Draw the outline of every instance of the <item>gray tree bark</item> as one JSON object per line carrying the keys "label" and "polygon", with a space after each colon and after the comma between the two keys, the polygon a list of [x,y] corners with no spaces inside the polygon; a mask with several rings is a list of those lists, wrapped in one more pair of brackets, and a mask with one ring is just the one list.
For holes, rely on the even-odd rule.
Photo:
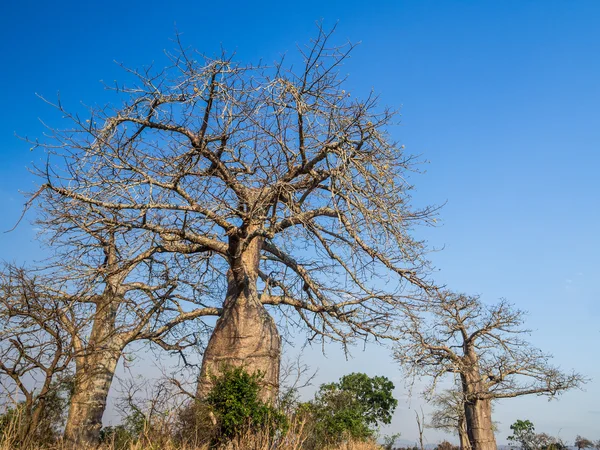
{"label": "gray tree bark", "polygon": [[263,373],[261,396],[264,400],[273,401],[278,394],[281,345],[280,337],[275,323],[260,301],[257,290],[258,269],[262,239],[257,237],[245,245],[233,237],[230,241],[230,262],[231,268],[228,273],[228,288],[222,314],[217,322],[207,346],[203,359],[196,396],[200,399],[205,398],[212,388],[212,376],[219,376],[226,367],[244,367],[248,373]]}

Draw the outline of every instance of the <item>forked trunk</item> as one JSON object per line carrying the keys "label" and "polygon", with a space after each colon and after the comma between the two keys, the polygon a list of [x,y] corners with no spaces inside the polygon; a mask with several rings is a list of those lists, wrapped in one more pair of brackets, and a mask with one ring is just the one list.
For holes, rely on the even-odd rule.
{"label": "forked trunk", "polygon": [[34,399],[32,395],[28,395],[20,411],[20,416],[18,424],[18,442],[25,447],[35,440],[35,434],[39,423],[43,406],[43,400],[37,402],[37,405],[34,406]]}
{"label": "forked trunk", "polygon": [[231,245],[231,269],[228,274],[228,289],[222,313],[216,324],[204,354],[197,392],[198,399],[205,398],[212,388],[212,376],[218,376],[227,367],[244,367],[248,373],[259,372],[263,374],[261,396],[264,400],[273,401],[278,393],[281,343],[280,338],[275,322],[260,302],[256,288],[261,241],[257,237],[242,251],[238,252],[239,243],[234,241]]}
{"label": "forked trunk", "polygon": [[99,442],[102,419],[106,406],[109,391],[117,365],[123,349],[123,341],[117,334],[115,327],[116,310],[118,306],[117,300],[98,305],[88,345],[76,359],[76,371],[74,379],[74,389],[70,402],[69,412],[64,434],[65,441],[70,448],[77,449],[95,445]]}

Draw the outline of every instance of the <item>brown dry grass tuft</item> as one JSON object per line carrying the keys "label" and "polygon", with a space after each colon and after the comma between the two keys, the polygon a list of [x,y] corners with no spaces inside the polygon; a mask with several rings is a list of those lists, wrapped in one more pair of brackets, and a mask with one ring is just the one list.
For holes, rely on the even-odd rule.
{"label": "brown dry grass tuft", "polygon": [[[268,432],[248,433],[222,446],[217,450],[301,450],[308,437],[308,432],[303,421],[291,421],[289,428],[285,434],[273,439]],[[167,439],[156,439],[147,434],[140,438],[138,442],[132,443],[127,448],[118,448],[110,444],[105,444],[99,447],[81,448],[76,450],[209,450],[209,445],[183,445]],[[60,442],[52,445],[43,446],[31,445],[24,447],[17,446],[17,427],[8,425],[0,436],[0,450],[70,450],[65,444]],[[382,450],[382,447],[375,442],[349,441],[336,446],[327,447],[321,450]]]}

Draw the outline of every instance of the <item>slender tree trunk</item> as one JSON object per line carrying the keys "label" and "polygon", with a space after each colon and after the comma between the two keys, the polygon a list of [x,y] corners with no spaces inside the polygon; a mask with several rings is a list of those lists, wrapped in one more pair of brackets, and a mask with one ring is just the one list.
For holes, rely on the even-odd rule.
{"label": "slender tree trunk", "polygon": [[242,252],[243,244],[235,239],[230,240],[230,270],[228,274],[228,289],[223,309],[223,313],[217,322],[205,351],[197,391],[198,398],[205,398],[212,388],[211,376],[218,376],[224,368],[242,366],[250,373],[260,372],[264,375],[261,395],[264,400],[273,401],[278,392],[281,344],[276,324],[259,300],[257,289],[258,266],[262,241],[256,237]]}
{"label": "slender tree trunk", "polygon": [[69,447],[76,449],[96,445],[99,441],[102,419],[106,406],[108,394],[118,362],[125,344],[115,329],[116,311],[119,303],[114,296],[109,298],[106,302],[98,303],[88,344],[81,355],[76,358],[76,371],[74,379],[74,390],[71,398],[68,417],[64,434],[65,441]]}
{"label": "slender tree trunk", "polygon": [[18,426],[18,442],[25,446],[30,444],[34,441],[35,433],[40,417],[40,408],[34,405],[34,399],[32,395],[27,397],[20,412],[21,417],[19,419]]}

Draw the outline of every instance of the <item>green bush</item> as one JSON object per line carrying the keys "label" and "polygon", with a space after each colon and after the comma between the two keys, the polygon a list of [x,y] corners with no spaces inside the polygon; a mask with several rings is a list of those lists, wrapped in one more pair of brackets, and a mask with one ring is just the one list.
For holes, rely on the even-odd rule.
{"label": "green bush", "polygon": [[286,416],[269,404],[260,399],[261,383],[263,375],[259,373],[250,374],[241,367],[225,369],[220,377],[213,377],[213,388],[205,400],[216,420],[217,433],[217,441],[230,440],[246,433],[267,430],[272,436],[279,430],[283,430],[288,425]]}
{"label": "green bush", "polygon": [[140,439],[146,431],[147,425],[146,418],[142,412],[134,409],[125,417],[122,424],[114,426],[108,426],[101,429],[100,434],[100,442],[109,445],[116,450],[122,450],[129,449],[131,445],[139,441]]}
{"label": "green bush", "polygon": [[394,387],[393,383],[385,377],[370,377],[362,373],[352,373],[341,378],[338,383],[322,384],[313,401],[301,405],[299,412],[304,411],[309,419],[312,431],[308,448],[321,448],[326,445],[337,444],[344,440],[360,440],[365,441],[373,437],[379,423],[390,424],[393,412],[397,405],[397,400],[393,398],[392,394]]}

